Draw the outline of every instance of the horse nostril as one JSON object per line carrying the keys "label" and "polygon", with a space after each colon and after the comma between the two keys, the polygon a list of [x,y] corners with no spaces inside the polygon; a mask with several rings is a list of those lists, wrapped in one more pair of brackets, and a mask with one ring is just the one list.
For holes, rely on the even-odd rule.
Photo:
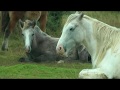
{"label": "horse nostril", "polygon": [[27,52],[25,53],[30,53],[31,49],[31,47],[29,45],[28,47],[26,47],[25,51]]}
{"label": "horse nostril", "polygon": [[61,51],[61,46],[60,49]]}
{"label": "horse nostril", "polygon": [[59,44],[61,45],[58,45],[56,49],[58,53],[62,53],[60,54],[64,53],[64,50],[63,45]]}

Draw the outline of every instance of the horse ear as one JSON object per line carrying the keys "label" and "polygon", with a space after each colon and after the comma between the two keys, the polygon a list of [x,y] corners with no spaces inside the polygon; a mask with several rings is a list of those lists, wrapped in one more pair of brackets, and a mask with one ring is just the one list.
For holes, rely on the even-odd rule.
{"label": "horse ear", "polygon": [[22,30],[24,23],[20,18],[19,20],[19,26]]}
{"label": "horse ear", "polygon": [[37,21],[35,20],[33,20],[32,25],[33,29],[35,26],[36,24],[37,26]]}
{"label": "horse ear", "polygon": [[78,18],[80,21],[83,17],[85,15],[81,12],[82,13],[78,13],[80,14]]}
{"label": "horse ear", "polygon": [[78,10],[77,12],[76,10],[75,14],[79,14]]}

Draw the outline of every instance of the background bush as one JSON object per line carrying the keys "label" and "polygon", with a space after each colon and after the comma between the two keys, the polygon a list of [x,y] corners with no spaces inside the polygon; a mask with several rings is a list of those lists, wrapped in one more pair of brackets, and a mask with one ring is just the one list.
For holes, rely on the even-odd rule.
{"label": "background bush", "polygon": [[[73,11],[49,11],[48,14],[48,19],[47,23],[46,27],[47,25],[47,30],[46,30],[48,34],[49,34],[56,37],[60,37],[61,31],[63,27],[64,23],[64,20],[66,20],[66,18],[69,14],[73,12]],[[75,12],[76,11],[74,11],[74,12]]]}

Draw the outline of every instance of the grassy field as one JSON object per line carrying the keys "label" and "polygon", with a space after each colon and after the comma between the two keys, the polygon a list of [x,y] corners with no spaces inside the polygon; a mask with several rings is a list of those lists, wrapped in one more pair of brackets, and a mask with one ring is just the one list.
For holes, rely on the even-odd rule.
{"label": "grassy field", "polygon": [[[40,63],[42,64],[32,63],[20,63],[22,64],[17,64],[9,66],[0,66],[0,78],[3,79],[76,79],[78,78],[78,74],[82,69],[86,67],[86,66],[90,68],[92,66],[87,64],[73,63],[60,64],[52,63],[42,63],[44,64]],[[80,68],[81,67],[83,68]]]}
{"label": "grassy field", "polygon": [[[22,63],[18,62],[18,59],[21,57],[25,56],[24,48],[23,48],[24,46],[21,34],[18,34],[18,32],[16,36],[16,31],[11,35],[9,43],[9,51],[4,51],[6,52],[0,50],[0,78],[3,79],[7,79],[11,78],[16,79],[34,78],[37,79],[74,79],[78,78],[78,75],[81,70],[86,68],[90,68],[92,67],[90,63],[83,63],[77,62],[67,63],[57,64],[56,62],[46,63]],[[114,12],[96,11],[92,12],[84,11],[84,13],[92,17],[96,18],[113,26],[120,27],[120,12]],[[57,28],[59,29],[55,31],[57,32],[51,32],[47,27],[47,33],[51,35],[52,36],[58,37],[62,34],[61,33],[62,28]],[[63,26],[66,20],[68,15],[66,14],[62,16],[62,23],[61,21],[62,26]],[[0,49],[1,47],[3,37],[3,33],[1,31],[0,36]],[[1,21],[1,17],[0,19]]]}

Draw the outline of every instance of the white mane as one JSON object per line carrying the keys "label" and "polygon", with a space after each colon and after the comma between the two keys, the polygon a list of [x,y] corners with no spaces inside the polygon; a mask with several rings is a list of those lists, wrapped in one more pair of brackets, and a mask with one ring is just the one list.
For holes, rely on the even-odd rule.
{"label": "white mane", "polygon": [[[120,78],[120,29],[109,25],[98,20],[90,17],[81,13],[74,13],[76,14],[71,14],[68,18],[64,26],[67,27],[69,27],[70,23],[74,20],[75,24],[78,24],[78,26],[76,30],[74,30],[74,33],[71,33],[73,38],[71,38],[69,34],[62,34],[58,42],[57,47],[57,51],[64,54],[65,53],[64,48],[68,50],[73,46],[71,44],[71,47],[67,47],[66,44],[74,39],[75,39],[75,41],[70,43],[70,44],[77,43],[84,45],[90,54],[92,59],[92,64],[93,68],[91,69],[83,69],[79,74],[79,78],[110,78]],[[62,33],[70,32],[70,30],[66,30],[67,28],[62,29],[67,31]],[[62,50],[61,48],[62,45]],[[74,24],[73,22],[72,24]],[[65,48],[66,47],[68,48]]]}
{"label": "white mane", "polygon": [[68,18],[65,24],[65,26],[71,22],[73,20],[78,17],[79,14],[71,14]]}
{"label": "white mane", "polygon": [[97,63],[98,65],[100,61],[101,63],[101,61],[104,57],[106,53],[106,52],[110,47],[114,53],[120,46],[120,29],[117,28],[109,25],[100,21],[96,19],[94,19],[85,15],[84,18],[91,20],[93,24],[93,30],[95,39],[96,37],[97,43],[97,48],[96,59],[98,60]]}

